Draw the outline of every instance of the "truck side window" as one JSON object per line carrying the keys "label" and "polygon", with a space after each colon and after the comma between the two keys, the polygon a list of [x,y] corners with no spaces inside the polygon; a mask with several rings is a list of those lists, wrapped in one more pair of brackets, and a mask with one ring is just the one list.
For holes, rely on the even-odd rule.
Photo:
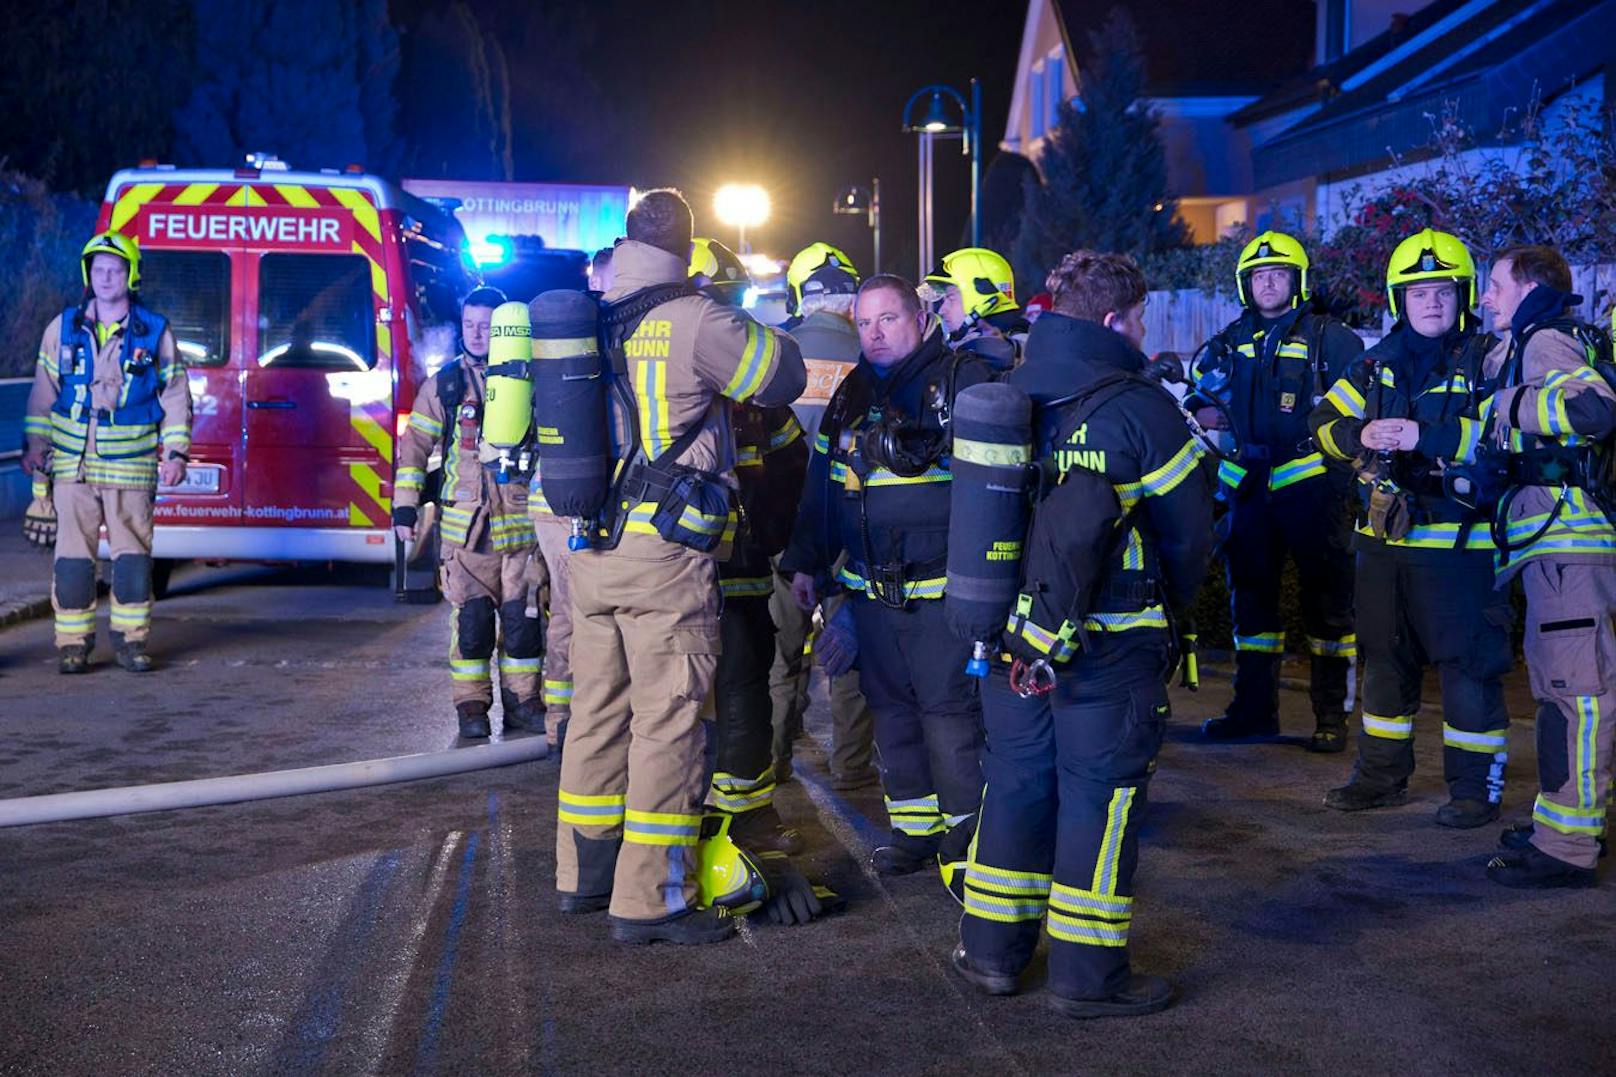
{"label": "truck side window", "polygon": [[369,260],[358,254],[270,254],[263,255],[259,269],[259,367],[331,370],[365,370],[375,367],[375,314]]}
{"label": "truck side window", "polygon": [[168,319],[183,362],[189,367],[218,367],[228,362],[230,354],[230,303],[231,269],[228,255],[214,251],[195,252],[164,250],[143,251],[141,303]]}

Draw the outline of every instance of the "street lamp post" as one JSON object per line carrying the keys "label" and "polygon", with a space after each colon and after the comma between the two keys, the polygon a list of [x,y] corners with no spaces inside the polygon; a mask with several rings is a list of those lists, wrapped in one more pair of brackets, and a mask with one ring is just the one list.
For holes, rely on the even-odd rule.
{"label": "street lamp post", "polygon": [[871,275],[879,274],[881,270],[881,235],[879,179],[874,178],[868,190],[860,186],[849,186],[839,193],[833,207],[833,213],[844,215],[866,215],[868,224],[873,233],[873,264]]}
{"label": "street lamp post", "polygon": [[754,184],[725,184],[716,191],[714,203],[715,211],[722,223],[738,229],[738,254],[751,254],[747,238],[747,230],[758,226],[767,220],[770,210],[769,196],[763,188]]}
{"label": "street lamp post", "polygon": [[[920,276],[924,276],[933,266],[932,248],[934,221],[932,190],[934,139],[957,137],[962,140],[962,152],[970,157],[970,234],[973,247],[981,244],[979,201],[981,161],[981,106],[979,81],[973,78],[970,82],[970,101],[949,85],[935,84],[924,87],[914,93],[905,105],[902,116],[902,131],[918,134],[919,191],[917,213],[920,235]],[[924,97],[928,99],[925,114],[917,120],[913,116],[916,104]],[[950,100],[957,106],[960,116],[958,123],[951,119],[945,100]]]}

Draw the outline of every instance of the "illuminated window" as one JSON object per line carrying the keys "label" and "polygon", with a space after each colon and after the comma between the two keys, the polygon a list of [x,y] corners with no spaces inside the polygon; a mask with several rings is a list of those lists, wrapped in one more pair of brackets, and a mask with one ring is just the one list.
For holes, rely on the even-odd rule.
{"label": "illuminated window", "polygon": [[141,265],[142,274],[141,303],[168,319],[183,362],[189,367],[217,367],[229,360],[229,327],[231,266],[224,252],[197,252],[150,250],[143,253]]}
{"label": "illuminated window", "polygon": [[259,366],[329,370],[361,370],[375,367],[374,315],[370,262],[362,255],[306,254],[265,254],[260,262]]}

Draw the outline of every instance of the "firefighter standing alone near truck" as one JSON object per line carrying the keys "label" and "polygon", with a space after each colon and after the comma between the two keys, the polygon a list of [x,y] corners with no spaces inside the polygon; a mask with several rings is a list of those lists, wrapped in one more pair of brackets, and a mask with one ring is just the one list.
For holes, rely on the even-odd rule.
{"label": "firefighter standing alone near truck", "polygon": [[1312,445],[1307,421],[1313,407],[1364,349],[1361,340],[1340,322],[1309,310],[1309,259],[1301,244],[1289,235],[1271,231],[1260,234],[1244,247],[1236,266],[1237,292],[1245,308],[1239,318],[1209,341],[1191,373],[1196,387],[1185,402],[1205,429],[1233,429],[1239,454],[1219,467],[1220,494],[1229,504],[1222,547],[1227,566],[1236,652],[1235,695],[1224,715],[1206,721],[1202,732],[1212,740],[1278,733],[1278,679],[1285,638],[1280,606],[1280,572],[1287,554],[1295,561],[1311,663],[1311,699],[1317,724],[1308,747],[1320,753],[1345,749],[1349,680],[1358,645],[1353,631],[1350,468]]}
{"label": "firefighter standing alone near truck", "polygon": [[544,716],[539,691],[543,650],[543,626],[531,600],[531,562],[537,542],[527,511],[527,485],[521,481],[499,482],[480,451],[491,328],[495,309],[506,301],[501,291],[478,287],[462,301],[461,353],[423,383],[399,446],[392,520],[398,537],[407,543],[415,537],[429,460],[435,449],[441,452],[439,531],[442,545],[444,590],[452,606],[450,653],[451,688],[461,737],[489,737],[493,662],[497,651],[505,731],[541,730]]}
{"label": "firefighter standing alone near truck", "polygon": [[94,646],[97,559],[101,528],[105,525],[111,560],[111,636],[118,665],[133,673],[153,668],[146,649],[152,610],[152,549],[154,504],[157,485],[174,486],[184,480],[190,441],[191,403],[186,377],[168,321],[139,302],[140,254],[134,240],[112,230],[94,236],[80,254],[85,297],[51,322],[45,330],[26,411],[24,470],[32,475],[49,468],[58,520],[51,598],[61,673],[85,673]]}
{"label": "firefighter standing alone near truck", "polygon": [[698,905],[698,845],[708,784],[702,707],[714,680],[720,646],[717,558],[727,557],[733,534],[734,443],[727,401],[788,405],[804,389],[804,368],[794,340],[696,292],[686,282],[694,226],[689,206],[676,190],[646,193],[631,211],[613,258],[614,286],[605,294],[601,333],[611,362],[610,429],[617,462],[607,508],[610,526],[604,543],[572,554],[574,698],[560,781],[557,838],[557,884],[563,912],[584,913],[609,908],[613,939],[625,943],[722,941],[734,932],[734,921]]}

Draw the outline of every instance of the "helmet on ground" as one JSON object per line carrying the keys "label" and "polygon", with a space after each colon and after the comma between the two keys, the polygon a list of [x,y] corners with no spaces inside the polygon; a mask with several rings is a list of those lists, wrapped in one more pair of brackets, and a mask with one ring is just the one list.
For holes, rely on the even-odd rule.
{"label": "helmet on ground", "polygon": [[765,877],[752,857],[729,837],[730,815],[715,813],[704,818],[701,838],[698,844],[698,899],[701,906],[725,908],[734,916],[744,915],[760,906],[770,895]]}
{"label": "helmet on ground", "polygon": [[1476,272],[1472,256],[1461,240],[1448,233],[1427,228],[1399,243],[1392,255],[1387,268],[1387,294],[1391,312],[1394,318],[1402,317],[1401,294],[1409,285],[1432,281],[1450,281],[1460,286],[1461,318],[1464,312],[1475,308],[1477,300]]}
{"label": "helmet on ground", "polygon": [[87,288],[90,282],[89,273],[91,261],[96,254],[110,254],[123,259],[127,263],[129,270],[128,288],[132,291],[138,290],[140,279],[140,254],[137,241],[115,230],[109,230],[97,234],[90,239],[81,252],[81,278]]}
{"label": "helmet on ground", "polygon": [[1243,248],[1237,262],[1236,271],[1237,294],[1242,305],[1250,306],[1252,302],[1249,285],[1251,274],[1258,268],[1272,266],[1285,267],[1294,270],[1297,275],[1295,291],[1292,298],[1292,306],[1310,300],[1309,272],[1310,260],[1300,241],[1285,233],[1274,231],[1265,231],[1254,238]]}
{"label": "helmet on ground", "polygon": [[699,237],[693,240],[691,260],[688,269],[688,276],[705,276],[723,301],[738,305],[745,290],[752,282],[746,267],[728,247],[715,239]]}
{"label": "helmet on ground", "polygon": [[844,252],[828,243],[815,242],[797,253],[790,262],[786,276],[794,311],[799,310],[804,295],[852,294],[857,292],[860,281],[858,272]]}
{"label": "helmet on ground", "polygon": [[1015,299],[1013,273],[1008,261],[994,251],[984,248],[972,247],[954,251],[944,256],[940,270],[927,274],[925,280],[946,292],[946,287],[951,285],[959,289],[967,321],[991,315],[1020,309]]}

